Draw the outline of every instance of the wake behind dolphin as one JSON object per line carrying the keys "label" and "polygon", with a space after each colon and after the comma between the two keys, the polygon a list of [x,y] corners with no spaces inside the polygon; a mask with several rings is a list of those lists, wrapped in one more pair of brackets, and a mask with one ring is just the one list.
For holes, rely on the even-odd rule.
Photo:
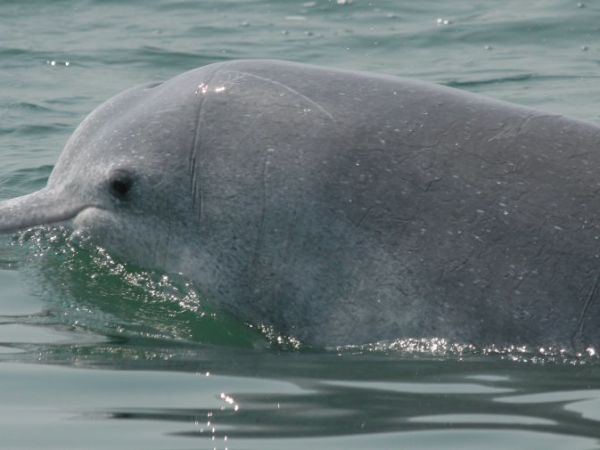
{"label": "wake behind dolphin", "polygon": [[93,111],[71,136],[44,190],[0,203],[0,231],[7,232],[38,225],[69,221],[112,253],[139,266],[186,274],[213,304],[250,323],[269,325],[306,343],[321,346],[364,343],[387,339],[433,337],[480,345],[550,345],[575,347],[600,344],[600,197],[600,127],[512,105],[446,87],[388,76],[336,70],[279,61],[231,61],[198,68],[166,81],[133,88],[114,97]]}

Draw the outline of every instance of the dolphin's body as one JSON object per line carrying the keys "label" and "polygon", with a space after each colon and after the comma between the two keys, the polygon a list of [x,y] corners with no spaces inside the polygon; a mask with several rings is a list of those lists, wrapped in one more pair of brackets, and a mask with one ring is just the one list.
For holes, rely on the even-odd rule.
{"label": "dolphin's body", "polygon": [[355,344],[385,339],[434,337],[480,345],[514,344],[580,346],[600,344],[600,127],[516,106],[445,87],[388,76],[342,71],[277,61],[233,61],[201,67],[164,82],[131,89],[107,101],[88,116],[70,138],[46,186],[39,192],[0,203],[0,232],[71,219],[75,229],[85,231],[109,251],[140,266],[187,274],[213,303],[252,323],[270,325],[307,343],[317,345]]}

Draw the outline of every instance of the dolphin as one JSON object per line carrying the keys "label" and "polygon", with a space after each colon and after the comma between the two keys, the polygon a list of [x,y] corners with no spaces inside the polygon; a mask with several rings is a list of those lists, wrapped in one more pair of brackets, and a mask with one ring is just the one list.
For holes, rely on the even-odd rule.
{"label": "dolphin", "polygon": [[214,305],[251,324],[266,325],[312,346],[330,346],[409,338],[439,338],[476,345],[523,345],[580,348],[600,343],[600,128],[591,124],[514,105],[438,85],[395,77],[270,60],[240,60],[210,64],[159,83],[145,84],[116,95],[94,110],[71,135],[43,190],[0,203],[0,231],[6,232],[65,221],[114,255],[142,267],[186,275]]}

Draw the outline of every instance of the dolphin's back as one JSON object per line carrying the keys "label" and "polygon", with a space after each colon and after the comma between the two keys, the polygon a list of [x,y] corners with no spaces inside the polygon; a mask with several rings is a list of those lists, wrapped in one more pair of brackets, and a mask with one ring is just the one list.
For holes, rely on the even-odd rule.
{"label": "dolphin's back", "polygon": [[[244,210],[255,244],[253,266],[243,274],[253,293],[247,297],[253,308],[305,339],[328,344],[400,337],[443,337],[473,343],[496,344],[524,342],[542,345],[597,341],[599,257],[598,198],[600,157],[596,144],[599,129],[593,125],[504,103],[445,87],[388,76],[378,76],[269,61],[246,61],[222,64],[212,80],[231,93],[204,103],[205,113],[200,129],[209,128],[203,170],[216,190],[231,189],[216,203],[231,202],[232,211]],[[215,143],[214,135],[226,137]]]}

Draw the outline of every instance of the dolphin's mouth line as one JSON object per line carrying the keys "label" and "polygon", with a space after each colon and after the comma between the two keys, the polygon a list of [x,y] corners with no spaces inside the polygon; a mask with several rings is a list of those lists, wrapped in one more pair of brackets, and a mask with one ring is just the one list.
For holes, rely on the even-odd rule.
{"label": "dolphin's mouth line", "polygon": [[51,226],[62,225],[68,226],[73,224],[73,223],[81,213],[89,209],[104,209],[94,205],[85,205],[81,207],[69,212],[72,214],[67,214],[63,217],[58,217],[54,220],[49,220],[42,223],[32,225],[29,228],[40,226],[51,225]]}

